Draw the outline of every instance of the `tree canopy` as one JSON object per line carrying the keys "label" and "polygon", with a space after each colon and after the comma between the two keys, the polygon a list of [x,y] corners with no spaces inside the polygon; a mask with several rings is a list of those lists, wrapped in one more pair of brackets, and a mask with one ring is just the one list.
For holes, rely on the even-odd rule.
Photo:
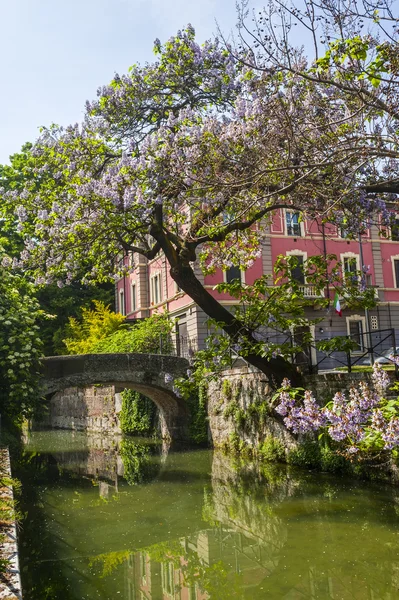
{"label": "tree canopy", "polygon": [[[271,5],[272,16],[261,12],[252,34],[245,24],[245,4],[240,15],[241,46],[227,45],[217,38],[198,46],[191,25],[164,44],[155,40],[155,63],[132,67],[128,75],[116,75],[109,85],[99,89],[97,100],[87,103],[84,122],[63,128],[54,125],[45,129],[33,148],[24,187],[3,192],[5,204],[14,208],[25,243],[19,266],[35,267],[37,284],[55,282],[59,287],[80,277],[83,282],[108,280],[125,273],[124,253],[151,259],[162,251],[170,263],[170,275],[184,291],[238,343],[249,362],[269,374],[287,369],[287,364],[270,355],[260,357],[256,349],[256,328],[224,308],[203,286],[194,273],[193,264],[198,258],[204,273],[234,265],[246,268],[260,253],[262,239],[274,210],[284,207],[297,209],[307,218],[343,225],[356,235],[377,211],[382,224],[389,224],[392,214],[387,207],[397,167],[397,116],[395,91],[397,30],[394,26],[381,45],[369,34],[362,37],[345,18],[333,18],[339,7],[331,0],[305,3],[304,14],[275,0]],[[315,44],[315,55],[306,60],[303,51],[290,44],[287,18],[296,19],[313,35],[306,18],[316,29],[318,14],[325,15],[323,55]],[[282,19],[280,38],[275,32],[274,15]],[[372,193],[380,188],[381,172],[388,175],[380,194]],[[376,28],[382,19],[370,16]]]}

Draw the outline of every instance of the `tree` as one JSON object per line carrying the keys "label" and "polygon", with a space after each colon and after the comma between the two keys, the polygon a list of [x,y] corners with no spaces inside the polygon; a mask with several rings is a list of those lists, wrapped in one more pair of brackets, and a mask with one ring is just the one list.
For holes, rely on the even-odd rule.
{"label": "tree", "polygon": [[0,246],[0,411],[3,416],[7,416],[13,419],[19,419],[30,415],[39,404],[38,381],[42,351],[42,346],[39,334],[39,325],[45,316],[39,306],[34,296],[33,287],[20,275],[13,273],[11,269],[12,260]]}
{"label": "tree", "polygon": [[[360,116],[361,129],[352,133],[351,142],[363,156],[363,163],[355,165],[356,169],[348,169],[347,176],[362,193],[360,200],[369,204],[375,200],[375,193],[399,194],[399,178],[398,165],[399,73],[398,18],[395,12],[395,4],[390,0],[361,0],[355,3],[350,0],[305,0],[299,7],[286,0],[273,0],[261,12],[249,14],[249,0],[243,0],[239,8],[238,37],[239,41],[234,48],[229,48],[236,60],[260,73],[285,75],[289,74],[297,81],[308,82],[317,92],[335,102],[338,98],[349,115]],[[299,38],[303,46],[296,45]]]}
{"label": "tree", "polygon": [[[313,82],[285,70],[267,72],[235,58],[217,39],[198,47],[191,26],[163,45],[155,41],[156,62],[145,67],[133,66],[128,76],[116,76],[109,86],[99,89],[97,102],[87,103],[84,124],[62,128],[55,126],[45,129],[31,152],[30,177],[22,191],[4,193],[5,204],[13,206],[26,242],[20,264],[35,266],[37,283],[69,283],[83,274],[82,282],[104,281],[125,271],[123,256],[129,253],[151,259],[162,251],[170,264],[170,274],[177,284],[225,331],[241,356],[268,375],[281,380],[293,367],[271,350],[259,352],[258,327],[226,309],[206,290],[194,273],[193,263],[199,258],[204,273],[234,264],[245,268],[260,252],[263,232],[274,210],[281,207],[296,208],[309,218],[341,222],[346,219],[350,228],[357,231],[376,205],[389,218],[384,202],[364,203],[358,184],[366,151],[372,157],[364,113],[351,105],[338,87],[328,96]],[[354,199],[359,209],[353,212]]]}
{"label": "tree", "polygon": [[[35,294],[43,311],[53,317],[42,321],[40,334],[43,344],[43,351],[45,355],[62,354],[66,351],[62,340],[65,336],[65,331],[69,318],[81,318],[83,309],[90,307],[93,300],[101,301],[106,304],[112,304],[114,300],[114,292],[112,284],[105,283],[94,286],[80,284],[79,278],[75,278],[69,286],[60,287],[54,284],[35,286]],[[0,185],[11,194],[22,193],[25,186],[33,183],[32,172],[34,161],[31,154],[32,143],[25,143],[20,152],[10,156],[10,165],[0,165]],[[0,207],[0,243],[16,265],[17,257],[24,247],[24,240],[20,226],[12,204],[3,203]],[[37,190],[42,184],[42,176],[35,183]],[[29,272],[25,269],[24,273],[28,276]]]}

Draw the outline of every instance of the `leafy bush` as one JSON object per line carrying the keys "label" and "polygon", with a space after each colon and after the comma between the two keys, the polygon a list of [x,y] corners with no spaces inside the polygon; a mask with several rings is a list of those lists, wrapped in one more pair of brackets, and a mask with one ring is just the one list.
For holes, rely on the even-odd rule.
{"label": "leafy bush", "polygon": [[284,462],[286,459],[285,453],[284,446],[280,440],[271,435],[270,435],[265,438],[264,442],[260,445],[259,452],[262,459],[268,462]]}
{"label": "leafy bush", "polygon": [[288,453],[287,460],[288,463],[294,465],[306,468],[320,468],[321,464],[321,448],[317,441],[306,441],[301,443],[298,448],[292,450]]}
{"label": "leafy bush", "polygon": [[42,351],[42,345],[39,335],[39,321],[46,316],[39,306],[37,301],[34,297],[34,290],[21,275],[17,274],[11,270],[12,261],[3,251],[0,245],[0,410],[3,416],[8,416],[15,420],[28,416],[41,405],[38,390],[38,376]]}
{"label": "leafy bush", "polygon": [[94,300],[95,310],[86,309],[82,309],[82,321],[80,322],[74,318],[69,318],[69,324],[67,328],[68,337],[63,340],[69,354],[84,354],[98,352],[94,349],[101,339],[106,338],[117,331],[125,320],[124,316],[118,313],[111,311],[110,308],[100,301]]}
{"label": "leafy bush", "polygon": [[127,352],[138,353],[160,353],[167,354],[171,352],[172,348],[172,344],[171,335],[173,324],[167,314],[155,314],[147,319],[138,323],[131,327],[127,328],[123,327],[107,337],[104,337],[91,347],[91,351],[95,353],[123,353]]}

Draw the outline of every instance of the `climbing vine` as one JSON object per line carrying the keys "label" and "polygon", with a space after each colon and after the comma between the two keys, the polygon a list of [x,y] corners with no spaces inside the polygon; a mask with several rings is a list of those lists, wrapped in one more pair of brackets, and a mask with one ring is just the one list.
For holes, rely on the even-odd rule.
{"label": "climbing vine", "polygon": [[154,403],[147,397],[133,390],[126,389],[122,393],[122,407],[120,415],[120,419],[121,429],[123,433],[133,435],[151,435],[154,431],[154,423],[156,411]]}

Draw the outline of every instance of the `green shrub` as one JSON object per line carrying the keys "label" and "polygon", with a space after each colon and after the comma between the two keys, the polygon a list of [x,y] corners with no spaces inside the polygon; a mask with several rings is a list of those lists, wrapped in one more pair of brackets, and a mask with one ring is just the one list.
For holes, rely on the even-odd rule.
{"label": "green shrub", "polygon": [[306,468],[319,468],[321,465],[321,449],[318,443],[319,442],[307,440],[300,444],[299,447],[290,451],[287,456],[287,462],[290,464]]}
{"label": "green shrub", "polygon": [[285,462],[286,458],[284,446],[280,440],[271,435],[270,435],[265,438],[264,442],[260,445],[259,452],[262,459],[268,462]]}
{"label": "green shrub", "polygon": [[98,341],[91,349],[92,352],[99,353],[158,353],[169,354],[172,349],[172,342],[171,335],[173,324],[166,314],[159,315],[155,314],[147,319],[137,323],[133,326],[129,327],[123,326],[111,335]]}
{"label": "green shrub", "polygon": [[324,471],[334,473],[348,473],[354,470],[350,462],[346,457],[342,455],[337,453],[337,451],[327,446],[321,447],[321,469]]}
{"label": "green shrub", "polygon": [[100,341],[111,335],[119,329],[126,318],[118,313],[111,311],[110,308],[100,301],[94,300],[95,309],[93,310],[82,308],[82,320],[80,321],[74,318],[69,318],[69,324],[67,327],[67,337],[63,341],[67,349],[69,354],[84,354],[96,352],[95,347]]}

